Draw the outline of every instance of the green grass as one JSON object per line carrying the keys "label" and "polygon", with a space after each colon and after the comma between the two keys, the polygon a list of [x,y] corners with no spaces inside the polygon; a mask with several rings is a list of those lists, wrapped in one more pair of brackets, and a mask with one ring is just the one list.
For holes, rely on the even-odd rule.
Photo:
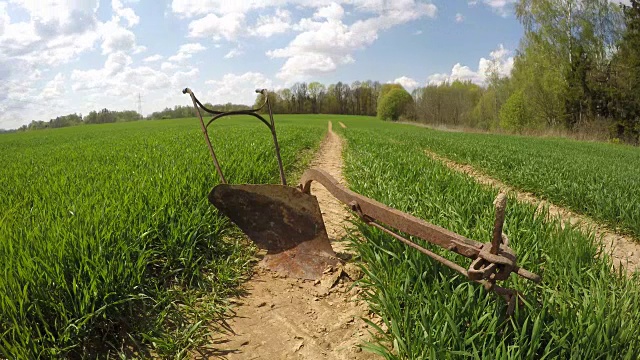
{"label": "green grass", "polygon": [[[103,358],[118,355],[140,357],[184,357],[190,349],[206,339],[207,327],[216,325],[227,313],[226,297],[239,291],[239,286],[250,270],[253,249],[242,242],[228,222],[207,202],[206,195],[218,181],[196,119],[98,125],[2,135],[0,139],[0,276],[0,358]],[[235,183],[275,183],[279,181],[276,162],[268,129],[254,119],[225,120],[213,124],[214,145],[228,180]],[[294,178],[306,165],[326,130],[326,120],[277,117],[277,127],[286,172]]]}
{"label": "green grass", "polygon": [[424,128],[407,128],[407,125],[397,125],[405,129],[399,131],[422,133],[414,139],[423,147],[460,163],[468,164],[515,187],[564,206],[633,235],[636,239],[640,239],[640,150],[636,147],[595,142],[584,142],[559,138],[541,138],[533,137],[436,131]]}
{"label": "green grass", "polygon": [[[543,276],[543,283],[537,286],[514,275],[503,285],[522,291],[527,305],[519,309],[512,318],[505,317],[505,301],[449,269],[377,231],[360,224],[359,228],[367,239],[363,242],[353,239],[366,275],[362,282],[370,308],[382,318],[388,330],[380,332],[382,341],[369,347],[389,359],[534,359],[557,358],[590,359],[637,359],[640,355],[640,277],[631,278],[610,271],[610,258],[601,255],[596,238],[569,227],[563,229],[557,221],[544,221],[544,214],[537,215],[534,207],[509,198],[505,229],[517,254],[520,265]],[[370,121],[346,120],[347,129],[338,129],[347,139],[345,174],[348,182],[355,191],[478,241],[490,242],[493,220],[493,202],[497,191],[478,184],[467,176],[454,172],[424,155],[424,146],[441,134],[413,127]],[[468,265],[460,256],[439,251],[448,257]]]}

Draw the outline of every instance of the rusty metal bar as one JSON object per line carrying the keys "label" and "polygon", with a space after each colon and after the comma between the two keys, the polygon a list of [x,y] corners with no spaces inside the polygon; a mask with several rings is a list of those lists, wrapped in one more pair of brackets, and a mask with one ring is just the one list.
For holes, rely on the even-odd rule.
{"label": "rusty metal bar", "polygon": [[224,176],[216,156],[208,134],[207,127],[204,123],[202,115],[198,104],[204,109],[208,111],[197,99],[193,93],[188,87],[183,90],[183,94],[189,94],[193,102],[195,108],[197,112],[201,126],[202,131],[211,156],[213,160],[216,169],[221,181],[221,183],[226,184],[227,182]]}
{"label": "rusty metal bar", "polygon": [[493,254],[497,254],[499,249],[502,242],[504,220],[505,218],[505,213],[507,198],[505,194],[501,192],[497,197],[494,202],[495,208],[495,217],[494,228],[493,232],[492,245],[490,251]]}
{"label": "rusty metal bar", "polygon": [[352,191],[339,184],[332,176],[320,169],[308,169],[301,177],[301,190],[306,193],[310,193],[310,186],[312,181],[316,181],[323,185],[335,198],[346,204],[357,203],[362,214],[409,235],[419,237],[439,246],[474,260],[478,256],[482,247],[482,243],[471,240],[441,227],[431,224],[423,220],[387,206],[374,200],[367,198]]}
{"label": "rusty metal bar", "polygon": [[391,231],[383,226],[379,224],[374,221],[371,221],[366,223],[371,226],[379,229],[388,234],[407,245],[413,248],[450,268],[459,272],[466,277],[468,277],[468,273],[466,269],[456,263],[449,260],[409,240]]}
{"label": "rusty metal bar", "polygon": [[277,157],[281,181],[282,185],[287,185],[280,153],[280,151],[276,133],[275,122],[273,117],[271,105],[268,99],[268,93],[266,89],[257,90],[255,91],[260,93],[267,99],[266,104],[268,108],[268,111],[271,123],[270,129],[272,134],[274,144]]}
{"label": "rusty metal bar", "polygon": [[[521,268],[516,265],[516,254],[509,246],[508,238],[502,232],[504,222],[506,203],[506,195],[501,193],[495,200],[496,213],[492,241],[488,243],[480,243],[397,210],[353,192],[338,183],[336,179],[324,171],[317,169],[309,169],[303,174],[299,187],[302,192],[310,194],[311,182],[316,181],[322,185],[336,198],[347,205],[367,224],[378,229],[448,267],[462,274],[471,280],[483,285],[487,290],[492,291],[506,300],[508,305],[507,313],[512,315],[519,295],[515,290],[501,287],[494,283],[499,280],[506,280],[512,273],[537,283],[541,281],[540,276]],[[387,226],[407,234],[421,238],[431,243],[469,258],[473,260],[468,270],[458,264],[441,256],[390,230]]]}

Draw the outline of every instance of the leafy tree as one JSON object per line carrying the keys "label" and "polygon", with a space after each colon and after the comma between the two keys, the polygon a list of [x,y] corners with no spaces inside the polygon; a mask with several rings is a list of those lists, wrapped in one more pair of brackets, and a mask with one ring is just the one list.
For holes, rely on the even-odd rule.
{"label": "leafy tree", "polygon": [[387,83],[389,84],[385,84],[381,85],[379,95],[379,99],[381,99],[387,95],[391,90],[396,89],[404,89],[401,84],[391,83]]}
{"label": "leafy tree", "polygon": [[401,87],[393,87],[383,96],[378,104],[378,117],[383,120],[389,120],[396,121],[403,116],[411,116],[412,106],[413,108],[413,98],[405,89]]}
{"label": "leafy tree", "polygon": [[521,89],[511,95],[500,111],[500,124],[502,128],[513,131],[520,132],[526,128],[529,120],[529,115],[525,98],[524,91]]}
{"label": "leafy tree", "polygon": [[326,87],[322,84],[318,82],[313,82],[308,85],[308,91],[311,104],[311,112],[315,114],[319,113],[324,99],[326,94]]}
{"label": "leafy tree", "polygon": [[433,124],[458,126],[459,125],[466,125],[473,122],[472,117],[472,112],[483,93],[483,89],[479,86],[470,82],[455,81],[451,83],[446,82],[438,85],[429,85],[425,87],[414,90],[417,118],[421,121]]}
{"label": "leafy tree", "polygon": [[526,32],[520,47],[520,55],[516,59],[513,74],[515,84],[526,92],[526,97],[531,100],[531,113],[536,115],[534,122],[543,121],[550,127],[562,125],[570,129],[586,120],[595,118],[598,114],[595,107],[591,105],[601,102],[597,97],[602,93],[595,90],[594,78],[607,65],[620,33],[620,8],[606,0],[520,0],[516,6],[516,13]]}
{"label": "leafy tree", "polygon": [[612,78],[613,85],[611,93],[611,110],[617,120],[612,127],[614,137],[633,143],[638,144],[640,131],[640,0],[631,0],[630,6],[624,6],[624,13],[626,29],[619,44],[619,51],[615,54],[612,64],[613,71]]}
{"label": "leafy tree", "polygon": [[[282,100],[277,92],[268,92],[269,101],[271,106],[272,111],[275,113],[282,113],[281,109],[282,107]],[[263,105],[265,101],[265,96],[261,93],[259,93],[254,104],[253,108],[257,108]],[[266,106],[259,112],[264,113],[268,113],[268,107]]]}

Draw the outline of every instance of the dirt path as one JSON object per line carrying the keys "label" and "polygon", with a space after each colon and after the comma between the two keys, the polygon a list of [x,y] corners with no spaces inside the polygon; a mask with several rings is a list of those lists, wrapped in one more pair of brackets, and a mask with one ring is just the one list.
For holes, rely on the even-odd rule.
{"label": "dirt path", "polygon": [[518,200],[536,205],[540,208],[548,205],[549,211],[549,216],[559,218],[562,224],[571,224],[576,226],[586,232],[595,232],[596,236],[602,239],[605,251],[612,256],[615,268],[622,266],[631,271],[640,270],[640,245],[631,237],[618,234],[601,224],[586,216],[575,213],[567,209],[539,199],[534,195],[530,193],[519,191],[494,178],[488,176],[468,165],[459,164],[426,149],[425,153],[433,159],[441,162],[451,169],[464,173],[472,177],[479,183],[501,189],[515,195]]}
{"label": "dirt path", "polygon": [[[369,339],[368,327],[361,318],[369,315],[368,306],[358,299],[359,288],[351,288],[353,278],[359,277],[359,271],[354,265],[348,265],[343,268],[328,270],[322,280],[315,282],[286,278],[259,268],[247,284],[248,296],[234,300],[236,315],[228,323],[234,334],[217,335],[209,350],[195,358],[246,359],[351,359],[361,360],[379,358],[362,350],[358,346]],[[343,258],[347,257],[345,243],[339,240],[345,235],[344,225],[349,214],[345,207],[331,196],[323,187],[314,182],[311,191],[318,199],[329,237],[336,252]],[[332,125],[329,121],[328,133],[311,165],[326,170],[342,183],[342,139],[332,131]]]}

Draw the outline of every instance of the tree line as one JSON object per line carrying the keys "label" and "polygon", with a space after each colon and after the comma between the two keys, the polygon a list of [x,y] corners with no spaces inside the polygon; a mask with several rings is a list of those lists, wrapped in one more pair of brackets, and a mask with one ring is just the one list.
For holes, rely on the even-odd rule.
{"label": "tree line", "polygon": [[84,124],[95,124],[121,122],[135,121],[144,118],[140,114],[135,111],[128,110],[124,111],[112,111],[105,108],[99,111],[92,111],[87,115],[83,117],[82,114],[77,114],[75,113],[57,117],[48,121],[31,121],[28,125],[24,125],[18,129],[18,131],[35,130],[50,128],[57,128],[81,125]]}
{"label": "tree line", "polygon": [[638,145],[640,130],[640,0],[632,0],[629,6],[613,4],[606,0],[521,0],[516,3],[516,14],[526,31],[514,60],[514,66],[509,76],[501,77],[494,65],[489,67],[485,86],[481,87],[471,83],[458,81],[429,86],[414,90],[417,119],[427,123],[470,127],[490,130],[501,129],[514,132],[533,130],[556,129],[571,132],[589,132]]}
{"label": "tree line", "polygon": [[[173,109],[168,107],[161,111],[155,112],[148,116],[147,119],[154,120],[169,119],[186,118],[197,117],[197,112],[193,106],[184,106],[176,105]],[[231,111],[251,109],[246,105],[234,104],[230,103],[222,104],[218,104],[214,105],[209,103],[205,103],[204,106],[210,109],[217,111]]]}
{"label": "tree line", "polygon": [[[98,124],[135,121],[147,119],[148,120],[153,120],[197,117],[195,110],[192,106],[182,106],[178,105],[173,108],[166,108],[161,111],[155,112],[145,118],[144,116],[133,110],[113,111],[105,108],[99,111],[92,111],[85,115],[75,113],[57,117],[48,121],[39,121],[33,120],[28,124],[22,126],[15,131],[23,131],[65,127],[89,124]],[[228,103],[219,105],[205,104],[208,107],[220,111],[225,111],[249,109],[249,106]],[[4,130],[0,129],[0,134],[14,131]]]}
{"label": "tree line", "polygon": [[[321,113],[328,114],[363,115],[375,116],[377,112],[377,104],[381,90],[384,85],[377,81],[368,80],[363,82],[359,81],[350,84],[339,82],[327,86],[318,82],[312,82],[308,84],[304,82],[296,83],[292,87],[269,92],[269,99],[274,113],[287,114],[304,114],[308,113],[315,114]],[[264,95],[258,94],[254,106],[259,107],[264,101]]]}

